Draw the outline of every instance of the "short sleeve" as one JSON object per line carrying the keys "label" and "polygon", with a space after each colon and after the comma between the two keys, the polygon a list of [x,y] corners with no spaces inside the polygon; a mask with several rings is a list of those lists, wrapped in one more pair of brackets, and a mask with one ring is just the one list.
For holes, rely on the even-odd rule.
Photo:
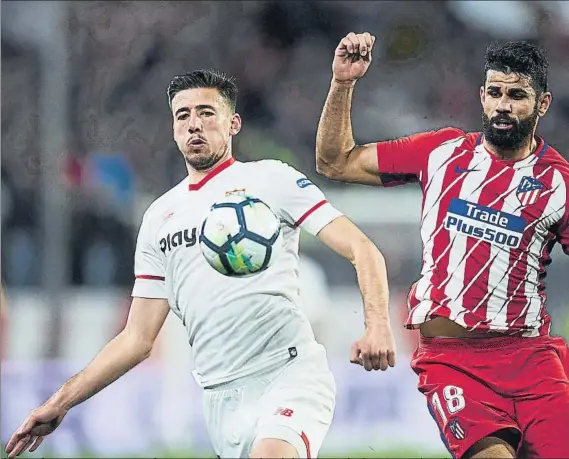
{"label": "short sleeve", "polygon": [[315,185],[303,174],[292,167],[279,161],[274,162],[278,165],[271,177],[279,186],[273,188],[276,194],[275,199],[278,204],[281,217],[293,226],[300,227],[313,235],[317,235],[321,229],[343,214],[330,204],[321,190]]}
{"label": "short sleeve", "polygon": [[135,281],[132,293],[132,297],[155,298],[167,298],[165,283],[165,270],[163,258],[155,242],[155,236],[152,231],[150,218],[147,211],[144,217],[138,235],[135,254],[135,261],[134,265],[135,273]]}
{"label": "short sleeve", "polygon": [[440,130],[419,133],[388,141],[380,142],[376,144],[378,164],[380,176],[383,186],[395,186],[419,181],[421,172],[426,170],[430,153],[442,144],[465,135],[464,131],[454,128],[445,128]]}

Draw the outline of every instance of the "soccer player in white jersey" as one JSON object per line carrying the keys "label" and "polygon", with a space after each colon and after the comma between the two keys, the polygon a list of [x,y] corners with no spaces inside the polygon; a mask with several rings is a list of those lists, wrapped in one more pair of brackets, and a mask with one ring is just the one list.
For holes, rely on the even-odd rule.
{"label": "soccer player in white jersey", "polygon": [[482,108],[482,132],[470,133],[451,127],[363,145],[355,145],[350,120],[350,104],[356,81],[364,75],[369,67],[374,39],[369,33],[350,34],[341,41],[334,54],[332,82],[317,133],[317,165],[325,175],[342,181],[390,186],[419,181],[423,195],[421,234],[423,242],[423,267],[420,278],[409,291],[407,329],[420,328],[421,338],[411,366],[420,378],[418,388],[427,398],[428,406],[441,431],[441,437],[455,458],[568,458],[569,450],[569,349],[563,338],[549,335],[551,321],[547,311],[544,279],[552,248],[557,242],[569,256],[569,162],[535,133],[540,119],[547,113],[552,97],[547,85],[548,63],[545,53],[537,46],[524,42],[508,42],[487,47],[480,97]]}
{"label": "soccer player in white jersey", "polygon": [[[388,286],[384,259],[374,244],[353,224],[327,201],[322,192],[301,173],[280,161],[268,160],[244,163],[234,160],[231,139],[241,130],[241,118],[235,111],[237,89],[232,79],[215,70],[200,70],[174,77],[167,90],[172,115],[174,139],[186,162],[188,177],[153,203],[144,215],[138,238],[135,259],[135,280],[131,308],[125,329],[105,347],[86,368],[63,385],[45,404],[35,410],[11,438],[6,448],[11,458],[30,448],[31,452],[56,428],[70,409],[104,388],[146,358],[170,309],[180,318],[187,330],[194,353],[196,381],[204,388],[204,411],[211,440],[217,456],[267,458],[316,457],[332,420],[335,404],[335,383],[327,363],[325,350],[315,339],[307,318],[299,309],[298,251],[300,227],[319,237],[322,242],[354,264],[364,303],[365,332],[352,348],[350,360],[361,362],[367,370],[384,370],[395,364],[394,343],[388,316]],[[212,204],[229,194],[242,192],[261,198],[280,216],[285,250],[278,262],[256,276],[237,279],[223,276],[212,269],[204,259],[196,242],[204,215]]]}

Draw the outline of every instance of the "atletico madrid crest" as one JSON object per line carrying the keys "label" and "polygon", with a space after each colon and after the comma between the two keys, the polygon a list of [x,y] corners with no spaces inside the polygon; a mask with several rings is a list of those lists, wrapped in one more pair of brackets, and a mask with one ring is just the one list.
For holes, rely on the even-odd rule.
{"label": "atletico madrid crest", "polygon": [[538,180],[532,177],[528,176],[524,176],[518,186],[517,191],[517,196],[520,202],[524,206],[533,205],[539,198],[545,186]]}

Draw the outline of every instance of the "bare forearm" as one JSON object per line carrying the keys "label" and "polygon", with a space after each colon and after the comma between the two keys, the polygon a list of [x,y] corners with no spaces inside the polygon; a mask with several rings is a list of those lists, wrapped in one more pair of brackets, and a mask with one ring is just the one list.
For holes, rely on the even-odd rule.
{"label": "bare forearm", "polygon": [[351,106],[354,87],[354,83],[338,83],[333,80],[321,115],[317,131],[316,148],[317,166],[319,170],[332,169],[338,171],[347,160],[348,155],[355,145],[352,128],[351,117]]}
{"label": "bare forearm", "polygon": [[69,409],[90,398],[126,373],[148,357],[152,346],[142,343],[131,336],[124,330],[105,346],[87,367],[69,380],[51,397],[49,401]]}
{"label": "bare forearm", "polygon": [[365,326],[370,327],[389,321],[389,312],[388,308],[389,298],[389,293],[386,264],[383,256],[373,243],[369,242],[363,242],[355,248],[353,263],[355,267],[359,286],[363,297]]}

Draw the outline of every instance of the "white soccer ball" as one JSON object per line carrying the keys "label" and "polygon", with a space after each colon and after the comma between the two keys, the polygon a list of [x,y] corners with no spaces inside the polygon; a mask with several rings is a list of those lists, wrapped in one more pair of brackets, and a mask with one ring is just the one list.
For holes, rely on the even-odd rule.
{"label": "white soccer ball", "polygon": [[202,225],[199,240],[201,250],[207,262],[217,271],[227,276],[236,277],[248,277],[264,271],[274,262],[282,243],[279,219],[269,206],[259,199],[248,195],[230,195],[212,205]]}

